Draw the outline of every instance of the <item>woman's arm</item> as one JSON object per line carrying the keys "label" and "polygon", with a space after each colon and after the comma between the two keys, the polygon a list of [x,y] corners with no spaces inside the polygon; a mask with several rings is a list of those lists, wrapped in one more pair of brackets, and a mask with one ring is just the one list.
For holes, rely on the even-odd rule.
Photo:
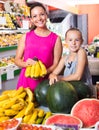
{"label": "woman's arm", "polygon": [[77,56],[78,54],[78,62],[76,68],[76,72],[75,73],[65,77],[66,76],[58,77],[59,80],[69,81],[76,80],[80,80],[82,77],[86,64],[88,64],[87,56],[85,50],[81,49],[79,50]]}
{"label": "woman's arm", "polygon": [[59,36],[56,41],[56,43],[54,49],[54,58],[53,65],[52,66],[48,68],[47,73],[48,71],[48,74],[52,72],[56,67],[57,66],[62,55],[62,45],[61,38]]}

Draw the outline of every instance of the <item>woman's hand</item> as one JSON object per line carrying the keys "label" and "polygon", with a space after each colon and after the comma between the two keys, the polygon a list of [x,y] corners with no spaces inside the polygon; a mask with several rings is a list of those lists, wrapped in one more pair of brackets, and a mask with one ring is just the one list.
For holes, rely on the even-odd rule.
{"label": "woman's hand", "polygon": [[30,58],[29,57],[26,61],[26,66],[30,66],[35,64],[36,62],[36,61]]}
{"label": "woman's hand", "polygon": [[49,76],[49,84],[51,85],[58,81],[57,75],[53,73],[52,72]]}

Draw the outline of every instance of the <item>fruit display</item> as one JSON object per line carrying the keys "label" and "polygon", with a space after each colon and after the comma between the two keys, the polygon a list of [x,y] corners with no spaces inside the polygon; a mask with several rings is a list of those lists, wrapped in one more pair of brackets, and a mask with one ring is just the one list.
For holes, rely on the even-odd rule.
{"label": "fruit display", "polygon": [[92,98],[94,99],[91,98],[86,98],[84,99],[83,99],[79,101],[72,107],[71,111],[71,115],[74,116],[78,117],[83,123],[83,127],[86,128],[94,127],[97,121],[98,123],[99,119],[99,100],[97,99]]}
{"label": "fruit display", "polygon": [[0,24],[0,29],[7,29],[5,28],[10,29],[16,29],[16,28],[13,22],[12,21],[12,20],[9,13],[3,12],[5,13],[0,13],[0,17],[4,17],[6,22],[4,23],[6,24],[2,23],[4,24]]}
{"label": "fruit display", "polygon": [[0,98],[0,122],[10,119],[15,118],[22,118],[22,123],[33,124],[43,124],[48,117],[52,115],[53,114],[49,111],[46,111],[40,108],[38,108],[38,103],[37,103],[33,92],[28,88],[25,88],[21,87],[17,90],[6,90],[1,93]]}
{"label": "fruit display", "polygon": [[1,33],[0,36],[0,47],[4,47],[9,46],[17,45],[19,40],[22,35],[22,33]]}
{"label": "fruit display", "polygon": [[38,79],[45,76],[47,74],[47,70],[45,66],[41,61],[36,58],[34,60],[36,61],[34,65],[30,66],[27,67],[25,72],[25,76],[28,77],[35,78],[33,79]]}
{"label": "fruit display", "polygon": [[16,130],[18,126],[19,126],[21,122],[21,118],[15,119],[17,118],[15,118],[1,122],[0,123],[0,130]]}

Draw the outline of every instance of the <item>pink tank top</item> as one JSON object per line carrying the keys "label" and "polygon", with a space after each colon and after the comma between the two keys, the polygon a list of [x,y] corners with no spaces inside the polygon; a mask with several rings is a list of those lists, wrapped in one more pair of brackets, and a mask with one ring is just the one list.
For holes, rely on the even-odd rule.
{"label": "pink tank top", "polygon": [[[29,31],[31,32],[27,32],[26,37],[25,45],[24,58],[25,62],[28,58],[32,58],[36,57],[40,60],[45,64],[46,68],[48,68],[53,64],[54,54],[53,55],[54,51],[54,47],[58,36],[55,33],[51,32],[48,36],[44,37],[36,35],[34,31]],[[25,68],[22,68],[19,79],[17,87],[18,89],[21,86],[26,87],[24,88],[29,87],[30,87],[32,91],[33,89],[33,92],[36,87],[43,79],[37,80],[35,80],[31,78],[27,78],[24,76],[25,70]]]}

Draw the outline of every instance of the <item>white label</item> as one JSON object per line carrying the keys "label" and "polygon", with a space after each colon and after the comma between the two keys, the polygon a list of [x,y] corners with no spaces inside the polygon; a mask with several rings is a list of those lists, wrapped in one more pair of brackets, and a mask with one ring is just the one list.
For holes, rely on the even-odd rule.
{"label": "white label", "polygon": [[8,71],[7,69],[7,80],[14,79],[14,70],[9,69]]}
{"label": "white label", "polygon": [[23,20],[23,29],[29,29],[29,21],[27,20]]}
{"label": "white label", "polygon": [[6,23],[6,18],[4,17],[0,17],[0,23],[1,25],[5,25]]}

